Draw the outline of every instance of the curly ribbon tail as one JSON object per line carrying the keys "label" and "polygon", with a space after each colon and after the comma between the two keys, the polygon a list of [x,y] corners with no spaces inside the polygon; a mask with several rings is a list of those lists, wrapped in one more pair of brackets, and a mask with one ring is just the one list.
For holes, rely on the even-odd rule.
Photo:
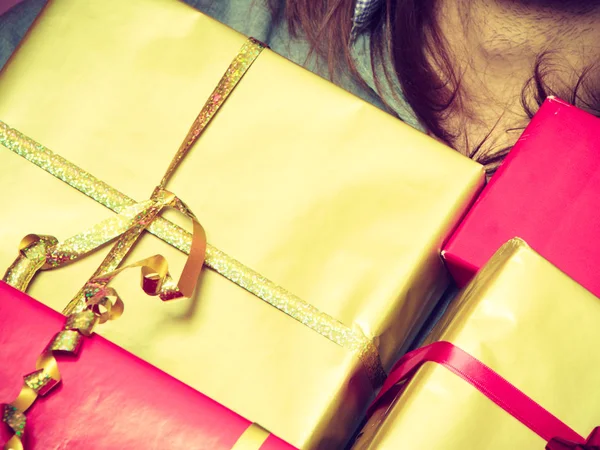
{"label": "curly ribbon tail", "polygon": [[[202,240],[193,238],[189,253],[188,264],[184,268],[180,281],[176,286],[171,280],[166,280],[160,294],[161,299],[168,300],[191,296],[206,255],[206,239],[204,230],[186,205],[164,188],[168,181],[202,134],[209,123],[240,81],[243,76],[264,48],[264,44],[250,38],[242,47],[240,51],[228,68],[225,74],[199,113],[150,199],[155,203],[136,216],[136,223],[124,233],[119,245],[112,249],[94,275],[98,282],[102,282],[100,274],[114,271],[140,236],[156,219],[164,206],[170,206],[192,218],[193,222],[193,236],[202,236]],[[79,310],[83,307],[85,295],[90,295],[82,289],[64,310],[70,312]],[[146,278],[146,284],[150,279]]]}
{"label": "curly ribbon tail", "polygon": [[2,420],[12,430],[14,434],[4,447],[5,450],[23,450],[23,444],[22,439],[24,434],[26,422],[25,413],[39,396],[44,396],[60,383],[61,379],[57,361],[55,357],[58,354],[77,355],[81,347],[82,338],[91,334],[95,325],[101,321],[111,320],[117,317],[122,309],[122,304],[119,299],[114,303],[110,303],[103,297],[93,297],[92,301],[97,304],[102,303],[107,311],[102,314],[96,313],[91,309],[70,315],[66,319],[64,329],[55,335],[45,349],[38,358],[36,364],[36,370],[24,376],[24,384],[16,399],[8,404],[0,405],[2,412]]}
{"label": "curly ribbon tail", "polygon": [[[12,430],[14,434],[4,447],[4,450],[23,450],[23,438],[26,422],[25,412],[29,409],[38,397],[46,395],[61,382],[61,378],[56,357],[61,354],[77,355],[81,347],[83,338],[91,335],[96,325],[117,319],[123,313],[124,305],[115,290],[107,285],[120,273],[130,268],[141,267],[143,279],[142,286],[145,292],[150,295],[159,295],[166,293],[171,296],[173,292],[182,295],[176,285],[167,286],[171,280],[166,260],[160,254],[123,267],[115,271],[91,278],[82,290],[86,293],[86,308],[73,313],[66,317],[64,329],[55,335],[38,358],[35,371],[25,375],[23,387],[15,400],[8,404],[0,405],[2,420]],[[202,262],[188,258],[185,271],[194,274],[201,270]],[[125,233],[115,244],[114,248],[123,248],[122,244],[129,239]],[[196,285],[186,280],[185,287],[187,293],[192,293]],[[201,247],[203,235],[196,233],[194,245]],[[170,193],[163,198],[171,205],[175,197]],[[195,263],[199,267],[192,267]]]}
{"label": "curly ribbon tail", "polygon": [[119,273],[124,269],[117,269],[121,262],[139,238],[141,234],[166,206],[174,208],[192,219],[193,229],[191,249],[179,281],[176,284],[166,272],[166,264],[155,264],[156,272],[149,272],[144,268],[144,277],[142,286],[145,292],[151,295],[158,295],[163,301],[191,297],[203,266],[206,246],[206,235],[203,228],[190,210],[172,193],[161,188],[157,188],[153,193],[151,199],[147,206],[137,217],[136,223],[121,235],[118,241],[112,248],[90,280],[78,293],[66,308],[71,312],[79,311],[84,307],[86,299],[105,286]]}
{"label": "curly ribbon tail", "polygon": [[[565,442],[572,442],[576,446],[566,448],[576,450],[597,450],[592,447],[577,447],[585,442],[584,438],[490,368],[452,343],[443,341],[434,343],[406,354],[394,367],[376,399],[371,406],[369,414],[380,404],[381,399],[392,393],[392,388],[402,382],[408,381],[425,362],[432,362],[442,365],[467,382],[546,441]],[[596,434],[592,433],[594,439],[600,438]],[[560,447],[550,447],[555,450],[563,449]]]}
{"label": "curly ribbon tail", "polygon": [[19,255],[13,264],[8,268],[2,280],[21,291],[25,291],[36,273],[40,270],[53,269],[75,261],[81,258],[122,234],[126,230],[131,229],[136,223],[139,215],[151,205],[153,201],[149,200],[145,202],[135,203],[126,207],[117,215],[109,218],[74,236],[60,243],[55,237],[51,236],[31,234],[24,237],[19,246]]}

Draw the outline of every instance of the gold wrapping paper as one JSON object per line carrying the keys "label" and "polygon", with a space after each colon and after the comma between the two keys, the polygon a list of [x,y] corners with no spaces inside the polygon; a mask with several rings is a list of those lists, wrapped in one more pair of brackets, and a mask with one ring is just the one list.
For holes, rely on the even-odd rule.
{"label": "gold wrapping paper", "polygon": [[[600,422],[600,404],[595,398],[600,370],[600,361],[596,347],[600,337],[597,324],[600,319],[600,300],[576,283],[532,250],[521,240],[515,239],[503,246],[455,301],[427,342],[442,340],[451,342],[486,364],[581,435],[586,437]],[[431,449],[458,450],[470,449],[503,450],[507,449],[544,450],[546,442],[455,374],[434,363],[426,363],[408,384],[402,394],[381,407],[366,424],[352,450]]]}
{"label": "gold wrapping paper", "polygon": [[[269,51],[264,50],[173,178],[168,188],[187,202],[205,228],[209,242],[348,326],[374,339],[385,367],[389,369],[448,283],[437,251],[483,182],[482,168],[351,95]],[[174,0],[142,0],[87,2],[60,0],[51,2],[0,77],[0,118],[134,199],[147,199],[189,126],[246,38]],[[190,302],[137,301],[129,292],[132,279],[114,284],[129,305],[117,327],[105,326],[100,333],[300,448],[337,448],[348,438],[372,396],[370,383],[352,354],[211,271],[204,271],[196,297]],[[24,231],[48,234],[63,240],[113,213],[6,149],[0,149],[1,184],[7,191],[19,189],[18,195],[2,197],[0,205],[4,214],[0,234],[5,244],[0,250],[0,266],[9,267]],[[34,280],[30,294],[56,309],[63,310],[65,289],[100,263],[103,252]],[[165,254],[177,274],[185,255],[148,235],[134,249],[131,258],[157,253]],[[130,332],[127,322],[138,314],[147,319]]]}

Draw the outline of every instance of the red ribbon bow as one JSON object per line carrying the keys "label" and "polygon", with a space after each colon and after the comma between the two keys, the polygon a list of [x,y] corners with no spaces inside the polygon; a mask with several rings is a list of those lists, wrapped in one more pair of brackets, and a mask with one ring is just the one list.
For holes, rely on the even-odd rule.
{"label": "red ribbon bow", "polygon": [[558,437],[552,438],[548,443],[545,450],[600,450],[600,427],[596,427],[592,432],[585,443],[578,443]]}

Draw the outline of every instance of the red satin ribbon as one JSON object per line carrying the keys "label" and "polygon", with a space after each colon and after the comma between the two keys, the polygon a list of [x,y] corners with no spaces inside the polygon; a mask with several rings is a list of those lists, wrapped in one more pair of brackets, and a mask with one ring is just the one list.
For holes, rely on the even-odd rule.
{"label": "red satin ribbon", "polygon": [[579,445],[587,443],[585,439],[541,406],[484,364],[459,348],[448,342],[441,342],[434,343],[406,354],[394,367],[373,404],[371,406],[369,413],[375,408],[380,400],[393,386],[412,377],[419,368],[426,362],[434,362],[442,365],[469,383],[491,400],[521,422],[546,441],[558,440],[572,442],[575,449]]}

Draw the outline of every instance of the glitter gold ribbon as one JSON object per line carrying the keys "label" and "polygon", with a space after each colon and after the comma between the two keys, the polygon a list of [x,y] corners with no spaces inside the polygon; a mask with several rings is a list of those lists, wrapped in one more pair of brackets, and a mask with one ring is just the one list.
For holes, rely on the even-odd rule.
{"label": "glitter gold ribbon", "polygon": [[[148,224],[166,207],[172,207],[190,217],[193,223],[193,230],[191,250],[179,282],[175,283],[167,273],[157,294],[163,300],[169,300],[191,296],[204,262],[206,243],[206,236],[203,228],[186,206],[173,194],[161,188],[157,188],[149,200],[124,209],[122,213],[98,224],[78,235],[59,244],[56,238],[49,236],[27,235],[21,242],[17,259],[9,268],[4,277],[4,281],[16,288],[24,291],[35,273],[41,269],[51,269],[71,262],[97,247],[89,244],[99,242],[104,243],[116,236],[121,236],[118,243],[111,250],[92,277],[98,286],[106,282],[103,275],[115,270]],[[74,311],[79,311],[86,301],[86,291],[82,289],[71,303]],[[145,283],[150,283],[150,279],[146,279]]]}
{"label": "glitter gold ribbon", "polygon": [[[351,328],[323,312],[214,247],[206,244],[205,264],[229,280],[333,342],[352,352],[360,359],[374,388],[378,388],[386,377],[377,347],[358,327]],[[93,199],[117,213],[122,213],[124,209],[137,204],[134,200],[38,143],[0,121],[0,143],[11,150]],[[263,49],[263,44],[249,38],[229,67],[204,106],[166,172],[159,186],[163,188],[179,163],[189,151],[206,126]],[[147,230],[172,246],[188,254],[192,251],[192,235],[164,218],[157,217],[147,225]],[[67,307],[64,312],[69,314],[83,307],[80,294]],[[24,273],[31,280],[32,264],[16,264]],[[10,278],[4,278],[8,282],[18,282],[18,275],[13,264]],[[122,227],[118,232],[125,232],[125,221],[121,221]],[[95,244],[103,240],[96,236]],[[79,240],[79,235],[70,241]],[[60,265],[60,257],[56,259]]]}
{"label": "glitter gold ribbon", "polygon": [[[23,450],[23,438],[26,422],[25,412],[33,405],[38,396],[44,396],[62,381],[56,357],[60,355],[78,355],[84,337],[91,336],[96,325],[116,319],[122,314],[124,306],[116,291],[108,285],[118,274],[127,269],[141,266],[143,278],[142,286],[147,295],[159,295],[164,290],[163,286],[170,280],[166,261],[160,254],[151,257],[123,267],[113,272],[94,277],[87,283],[84,290],[86,294],[85,308],[66,317],[64,328],[54,336],[37,359],[35,370],[24,376],[24,384],[16,399],[8,404],[0,404],[1,420],[13,431],[13,435],[5,445],[3,450]],[[33,251],[37,247],[37,252],[42,255],[44,239],[37,239],[28,248]],[[124,235],[116,242],[115,247],[128,238]],[[39,257],[43,264],[44,257]]]}
{"label": "glitter gold ribbon", "polygon": [[3,281],[21,291],[26,291],[27,288],[34,275],[44,266],[46,261],[47,249],[58,244],[58,240],[52,236],[40,236],[31,234],[24,237],[19,246],[19,255],[13,264],[9,267],[4,276]]}
{"label": "glitter gold ribbon", "polygon": [[[105,288],[118,273],[132,266],[131,265],[118,269],[121,262],[146,228],[158,215],[166,207],[171,207],[176,209],[192,219],[193,225],[192,243],[190,252],[178,282],[174,282],[167,272],[166,262],[162,256],[158,255],[134,264],[133,266],[142,266],[143,279],[142,286],[145,292],[151,295],[157,295],[163,300],[169,300],[191,297],[197,283],[204,262],[206,243],[206,236],[203,228],[193,214],[175,195],[161,187],[157,187],[145,209],[136,216],[134,225],[126,230],[117,241],[86,285],[79,292],[72,301],[73,312],[78,312],[88,304],[86,300]],[[154,268],[155,272],[149,272],[150,268]]]}
{"label": "glitter gold ribbon", "polygon": [[19,256],[6,272],[4,281],[22,291],[26,290],[29,283],[38,270],[55,268],[74,261],[110,241],[135,225],[136,221],[136,216],[151,204],[151,200],[144,202],[136,203],[124,209],[121,213],[93,226],[81,233],[60,243],[54,236],[40,236],[33,234],[24,237],[19,246]]}

